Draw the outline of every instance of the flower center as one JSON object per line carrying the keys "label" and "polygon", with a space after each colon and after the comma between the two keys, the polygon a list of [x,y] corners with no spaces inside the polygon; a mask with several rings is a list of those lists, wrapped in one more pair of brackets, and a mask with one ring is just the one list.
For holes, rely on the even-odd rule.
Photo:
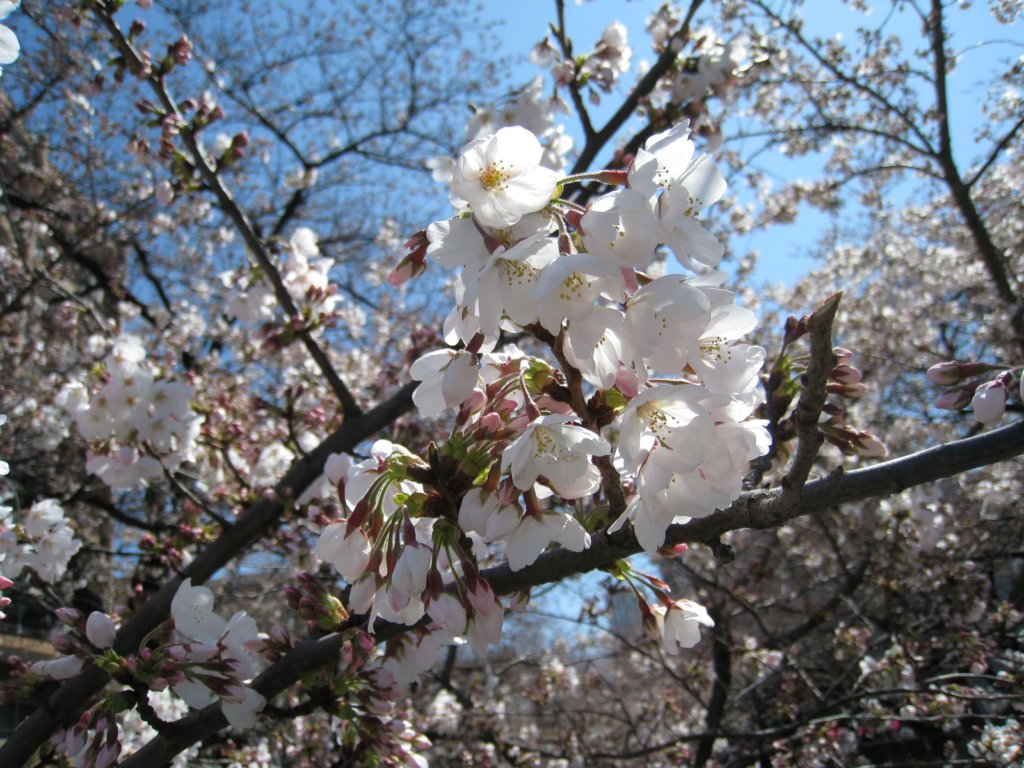
{"label": "flower center", "polygon": [[511,174],[504,163],[499,161],[491,164],[481,171],[478,178],[482,186],[489,191],[499,191],[503,189]]}

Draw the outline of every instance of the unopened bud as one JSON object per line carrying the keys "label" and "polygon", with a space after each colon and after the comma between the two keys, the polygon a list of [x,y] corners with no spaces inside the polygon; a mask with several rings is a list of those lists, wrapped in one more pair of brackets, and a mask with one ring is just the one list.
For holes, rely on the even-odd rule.
{"label": "unopened bud", "polygon": [[62,607],[55,610],[55,614],[60,621],[66,625],[72,627],[76,626],[81,620],[83,616],[82,612],[72,607]]}
{"label": "unopened bud", "polygon": [[828,378],[843,384],[856,384],[861,382],[862,378],[862,374],[858,369],[846,364],[838,364],[828,373]]}
{"label": "unopened bud", "polygon": [[182,65],[188,63],[192,56],[192,43],[186,35],[182,35],[178,40],[169,47],[169,55],[177,65]]}
{"label": "unopened bud", "polygon": [[1004,413],[1008,392],[1006,387],[1000,377],[978,387],[975,391],[971,401],[971,406],[976,420],[987,426],[991,426],[999,422]]}

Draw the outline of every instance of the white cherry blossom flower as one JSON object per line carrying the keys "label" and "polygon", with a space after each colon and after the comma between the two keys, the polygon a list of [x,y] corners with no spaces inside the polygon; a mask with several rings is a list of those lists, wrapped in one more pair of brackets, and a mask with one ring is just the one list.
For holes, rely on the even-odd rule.
{"label": "white cherry blossom flower", "polygon": [[664,384],[648,388],[630,401],[620,417],[618,449],[628,471],[637,471],[657,443],[677,453],[677,465],[695,468],[705,460],[715,440],[715,424],[701,403],[709,394],[704,388],[689,384],[668,385]]}
{"label": "white cherry blossom flower", "polygon": [[563,320],[580,320],[588,316],[595,308],[594,301],[603,294],[615,301],[624,301],[624,286],[620,270],[611,266],[601,259],[590,254],[561,255],[541,271],[534,290],[534,296],[538,309],[538,319],[542,326],[556,336],[561,329]]}
{"label": "white cherry blossom flower", "polygon": [[697,645],[700,640],[700,626],[713,627],[714,622],[709,615],[705,607],[691,600],[680,599],[673,602],[664,614],[663,621],[663,646],[666,653],[672,655],[678,653],[680,649],[688,649]]}
{"label": "white cherry blossom flower", "polygon": [[413,393],[413,401],[422,415],[429,418],[437,416],[447,409],[456,407],[471,395],[481,381],[476,355],[462,350],[445,349],[430,352],[417,359],[410,367],[409,372],[412,378],[421,382]]}
{"label": "white cherry blossom flower", "polygon": [[717,265],[725,251],[721,243],[696,220],[702,210],[718,201],[724,194],[727,186],[724,177],[707,155],[694,157],[695,149],[687,122],[651,137],[637,153],[628,175],[630,187],[644,195],[652,205],[658,222],[660,240],[671,248],[682,265],[696,271]]}
{"label": "white cherry blossom flower", "polygon": [[610,454],[611,446],[605,440],[584,427],[571,424],[572,416],[560,414],[549,414],[534,419],[517,439],[505,449],[502,458],[502,471],[511,470],[513,482],[518,489],[527,490],[532,488],[540,476],[544,476],[551,488],[563,498],[579,498],[595,491],[599,485],[600,479],[596,469],[587,458],[592,455],[603,456]]}
{"label": "white cherry blossom flower", "polygon": [[349,583],[354,583],[363,573],[368,562],[371,549],[365,533],[359,527],[349,533],[347,521],[329,524],[321,534],[313,551],[319,559],[332,565]]}
{"label": "white cherry blossom flower", "polygon": [[[506,250],[500,248],[492,254],[487,264],[474,275],[462,274],[466,286],[463,301],[465,307],[478,322],[478,327],[487,340],[496,341],[504,315],[521,327],[537,321],[539,310],[534,295],[534,288],[542,269],[559,258],[557,242],[543,233],[524,239]],[[465,342],[469,342],[473,335],[461,338]],[[471,324],[467,329],[475,332]]]}
{"label": "white cherry blossom flower", "polygon": [[584,318],[571,321],[565,334],[564,351],[569,362],[579,369],[585,381],[597,387],[607,388],[615,384],[624,370],[635,372],[639,380],[646,379],[646,369],[640,356],[637,340],[627,325],[625,314],[616,308],[598,306]]}
{"label": "white cherry blossom flower", "polygon": [[211,590],[203,586],[193,586],[189,577],[183,581],[172,600],[171,614],[176,630],[182,635],[194,641],[210,645],[215,645],[226,629],[227,623],[213,611],[214,599]]}
{"label": "white cherry blossom flower", "polygon": [[514,224],[525,214],[541,210],[549,201],[558,182],[555,172],[541,165],[543,149],[535,135],[519,125],[499,129],[493,136],[485,136],[474,140],[464,148],[456,162],[451,185],[452,195],[466,202],[480,223],[489,227],[500,228]]}
{"label": "white cherry blossom flower", "polygon": [[699,356],[699,337],[710,320],[711,305],[707,295],[678,275],[666,275],[655,280],[639,289],[627,302],[626,319],[632,335],[638,341],[643,358],[655,370],[667,373],[680,374],[691,359]]}
{"label": "white cherry blossom flower", "polygon": [[597,198],[589,207],[580,223],[584,243],[588,252],[602,256],[617,266],[625,266],[643,270],[652,263],[659,240],[658,225],[647,196],[633,189],[620,189]]}
{"label": "white cherry blossom flower", "polygon": [[426,612],[435,623],[455,636],[463,635],[466,631],[467,623],[466,609],[458,598],[451,594],[444,592],[425,602]]}
{"label": "white cherry blossom flower", "polygon": [[471,218],[463,216],[457,216],[450,219],[432,222],[426,229],[428,244],[426,253],[443,266],[476,269],[482,267],[490,255],[481,232]]}
{"label": "white cherry blossom flower", "polygon": [[569,515],[559,512],[548,511],[536,516],[527,514],[509,537],[506,549],[506,554],[511,570],[517,571],[532,564],[553,540],[570,551],[579,552],[590,547],[590,536],[578,521]]}
{"label": "white cherry blossom flower", "polygon": [[484,580],[477,580],[468,591],[468,596],[470,604],[473,610],[473,614],[468,623],[467,634],[471,645],[478,654],[484,654],[488,644],[497,643],[501,637],[503,623],[504,609],[500,602],[489,585]]}
{"label": "white cherry blossom flower", "polygon": [[427,576],[431,565],[432,557],[432,552],[429,548],[415,544],[410,544],[403,547],[393,570],[390,575],[390,587],[387,593],[392,606],[396,611],[400,611],[406,607],[411,599],[420,597],[426,587]]}

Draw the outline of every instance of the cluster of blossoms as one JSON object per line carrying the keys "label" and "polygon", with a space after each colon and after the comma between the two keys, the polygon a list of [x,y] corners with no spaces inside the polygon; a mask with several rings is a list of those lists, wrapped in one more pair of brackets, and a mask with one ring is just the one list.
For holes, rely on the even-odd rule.
{"label": "cluster of blossoms", "polygon": [[1024,403],[1024,376],[1020,369],[998,364],[974,363],[961,363],[954,360],[932,365],[927,372],[928,378],[934,383],[948,387],[935,402],[935,407],[952,410],[960,410],[969,404],[977,421],[986,426],[992,426],[1001,421],[1009,400],[1015,395]]}
{"label": "cluster of blossoms", "polygon": [[[332,314],[338,301],[337,290],[329,281],[329,272],[334,263],[333,259],[321,257],[316,235],[310,228],[299,227],[284,245],[286,257],[278,267],[281,278],[291,297],[302,310],[306,321],[321,321]],[[229,289],[226,313],[244,323],[253,324],[267,321],[272,318],[276,300],[272,289],[258,268],[244,267],[240,269],[225,272],[220,275],[221,283]],[[313,318],[314,311],[320,316]]]}
{"label": "cluster of blossoms", "polygon": [[[503,608],[477,568],[501,546],[511,570],[531,565],[552,542],[576,552],[588,548],[594,522],[573,515],[574,501],[600,493],[625,495],[612,531],[630,522],[642,546],[652,553],[664,545],[667,527],[726,508],[739,494],[746,464],[769,449],[765,423],[752,418],[765,351],[740,341],[755,325],[753,313],[735,305],[716,268],[724,248],[699,220],[700,213],[724,194],[726,182],[708,157],[697,155],[686,123],[651,137],[626,170],[585,176],[621,187],[582,207],[557,196],[566,182],[542,163],[543,147],[531,132],[515,125],[472,140],[456,159],[450,195],[460,214],[432,225],[409,242],[413,252],[395,272],[398,280],[422,271],[426,257],[458,270],[454,306],[443,327],[451,348],[427,353],[412,364],[415,403],[425,417],[456,410],[452,437],[426,461],[387,441],[376,442],[369,459],[335,473],[345,513],[323,531],[315,552],[352,584],[348,606],[354,614],[419,627],[388,646],[385,667],[403,684],[432,665],[439,648],[466,636],[478,651],[500,637]],[[649,622],[670,651],[692,646],[712,620],[697,603],[670,599],[656,587],[663,605],[648,609]],[[503,332],[530,335],[549,348],[561,365],[559,369],[508,344],[499,350]],[[697,277],[648,274],[660,266],[664,246]]]}
{"label": "cluster of blossoms", "polygon": [[590,102],[600,104],[601,93],[610,93],[622,75],[629,71],[633,52],[628,43],[628,30],[622,23],[614,22],[605,29],[591,52],[571,59],[563,59],[561,52],[546,37],[531,49],[530,60],[541,67],[548,67],[555,82],[560,85],[575,83],[580,87],[588,89]]}
{"label": "cluster of blossoms", "polygon": [[659,54],[670,48],[679,55],[669,77],[662,78],[653,100],[661,107],[683,111],[694,123],[694,130],[715,137],[718,129],[709,122],[707,99],[718,98],[726,97],[729,89],[751,66],[751,41],[746,35],[739,35],[727,41],[710,28],[697,30],[684,39],[674,37],[681,26],[682,19],[679,9],[673,4],[665,3],[647,19],[646,28],[651,37],[654,50]]}
{"label": "cluster of blossoms", "polygon": [[[264,646],[253,619],[240,610],[227,621],[214,612],[212,591],[184,580],[171,603],[172,628],[146,638],[148,642],[137,654],[121,655],[113,649],[117,630],[113,618],[96,610],[87,616],[75,608],[60,608],[56,615],[73,631],[53,638],[54,647],[63,655],[29,665],[0,691],[0,700],[16,700],[18,689],[31,690],[23,684],[39,677],[63,680],[74,676],[90,664],[97,664],[117,681],[134,689],[134,696],[145,695],[147,707],[155,700],[165,702],[162,708],[179,716],[183,708],[168,697],[168,689],[192,708],[201,708],[218,701],[230,725],[238,730],[251,728],[266,702],[248,683],[257,671],[255,652]],[[136,704],[123,692],[106,697],[55,737],[55,746],[76,764],[101,766],[112,765],[120,753],[124,742],[120,731],[124,712]]]}
{"label": "cluster of blossoms", "polygon": [[140,338],[125,334],[118,339],[104,362],[105,375],[103,384],[91,394],[81,382],[70,382],[60,393],[57,403],[73,415],[80,434],[90,442],[91,454],[85,467],[112,488],[125,489],[144,487],[169,472],[173,472],[184,462],[193,460],[201,419],[189,409],[194,387],[190,384],[161,376],[157,368],[146,360],[146,352]]}
{"label": "cluster of blossoms", "polygon": [[[44,499],[33,504],[30,508],[15,515],[12,507],[0,504],[0,590],[10,587],[25,569],[30,569],[45,583],[54,584],[64,576],[70,559],[81,549],[81,543],[68,523],[60,503],[54,499]],[[0,597],[0,610],[10,604],[9,598]],[[0,611],[0,620],[5,617]]]}

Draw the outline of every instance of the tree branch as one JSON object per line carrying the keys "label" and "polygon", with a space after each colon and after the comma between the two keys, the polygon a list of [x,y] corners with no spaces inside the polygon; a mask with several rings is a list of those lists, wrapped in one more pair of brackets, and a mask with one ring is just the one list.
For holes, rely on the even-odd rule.
{"label": "tree branch", "polygon": [[[235,200],[206,155],[194,130],[190,127],[168,89],[163,75],[156,69],[144,78],[157,97],[168,116],[174,116],[180,126],[180,135],[190,154],[195,167],[206,185],[216,198],[221,209],[230,219],[271,284],[275,297],[290,319],[300,319],[301,315],[281,277],[268,251],[248,217]],[[346,416],[358,416],[362,412],[355,399],[334,368],[326,353],[312,336],[308,329],[302,328],[297,332],[300,339],[324,376],[338,400]],[[145,62],[125,35],[109,11],[104,7],[96,10],[97,15],[110,34],[113,43],[134,72],[146,72]]]}

